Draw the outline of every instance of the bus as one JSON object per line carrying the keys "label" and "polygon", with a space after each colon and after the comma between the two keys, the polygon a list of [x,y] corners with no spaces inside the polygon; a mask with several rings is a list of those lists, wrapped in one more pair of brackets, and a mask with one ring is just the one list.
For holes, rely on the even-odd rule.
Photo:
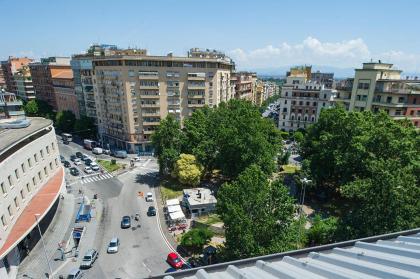
{"label": "bus", "polygon": [[67,133],[63,133],[62,136],[63,143],[64,141],[67,142],[71,142],[72,140],[72,135]]}

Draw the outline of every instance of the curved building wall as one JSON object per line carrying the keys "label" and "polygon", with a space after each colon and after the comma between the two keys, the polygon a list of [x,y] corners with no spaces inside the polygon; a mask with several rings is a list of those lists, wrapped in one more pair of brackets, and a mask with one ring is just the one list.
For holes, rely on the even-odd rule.
{"label": "curved building wall", "polygon": [[[41,135],[30,142],[17,149],[6,158],[0,162],[0,247],[3,246],[17,219],[31,200],[54,175],[62,169],[60,162],[56,137],[52,124],[41,129],[34,133],[27,135],[26,139],[32,135],[37,134]],[[9,154],[11,149],[19,145],[26,138],[22,138],[9,148]],[[48,133],[40,133],[38,131],[47,129]]]}

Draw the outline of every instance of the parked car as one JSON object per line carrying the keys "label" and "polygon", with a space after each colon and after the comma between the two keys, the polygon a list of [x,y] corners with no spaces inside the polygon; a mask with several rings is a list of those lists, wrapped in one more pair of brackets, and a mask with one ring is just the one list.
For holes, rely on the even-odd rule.
{"label": "parked car", "polygon": [[94,249],[89,249],[91,250],[88,250],[82,260],[82,262],[80,266],[82,268],[88,268],[92,267],[93,264],[96,260],[98,256],[98,252]]}
{"label": "parked car", "polygon": [[84,172],[88,174],[93,173],[93,170],[88,166],[87,165],[84,169]]}
{"label": "parked car", "polygon": [[108,149],[103,149],[103,153],[107,155],[110,155],[111,153],[112,152]]}
{"label": "parked car", "polygon": [[153,194],[151,192],[147,192],[146,195],[145,199],[147,203],[148,202],[153,202],[154,198],[153,200]]}
{"label": "parked car", "polygon": [[90,166],[93,161],[89,158],[88,157],[85,161],[84,159],[84,162],[86,166]]}
{"label": "parked car", "polygon": [[121,158],[127,158],[127,156],[128,156],[126,151],[122,150],[117,150],[119,151],[113,151],[112,154],[114,157]]}
{"label": "parked car", "polygon": [[69,167],[71,166],[70,162],[66,161],[63,162],[64,167],[68,168]]}
{"label": "parked car", "polygon": [[84,161],[90,158],[85,154],[82,154],[81,160]]}
{"label": "parked car", "polygon": [[131,217],[129,216],[123,216],[121,222],[121,228],[126,229],[126,228],[130,228],[131,226]]}
{"label": "parked car", "polygon": [[172,252],[170,253],[169,253],[167,257],[167,261],[173,268],[178,269],[182,268],[183,264],[182,260],[179,257],[176,253]]}
{"label": "parked car", "polygon": [[99,155],[103,153],[103,149],[99,147],[96,147],[92,149],[92,153],[95,154]]}
{"label": "parked car", "polygon": [[93,162],[91,162],[90,164],[90,168],[91,167],[93,171],[99,171],[100,169],[99,165],[97,163]]}
{"label": "parked car", "polygon": [[118,238],[117,237],[113,237],[108,245],[107,252],[108,253],[116,253],[118,252],[120,243]]}
{"label": "parked car", "polygon": [[148,216],[155,216],[156,214],[156,208],[153,206],[149,206],[147,213]]}
{"label": "parked car", "polygon": [[77,159],[76,155],[71,155],[70,158],[71,161],[75,161]]}
{"label": "parked car", "polygon": [[73,161],[75,165],[81,165],[82,163],[80,159],[78,158],[77,158]]}
{"label": "parked car", "polygon": [[141,161],[141,157],[137,156],[132,159],[137,162]]}
{"label": "parked car", "polygon": [[74,269],[70,271],[67,277],[67,279],[78,279],[82,278],[83,274],[80,269],[76,268],[78,269]]}
{"label": "parked car", "polygon": [[70,168],[70,173],[75,176],[78,176],[80,173],[78,169],[74,167]]}
{"label": "parked car", "polygon": [[63,140],[63,144],[68,145],[69,143],[69,141],[67,140]]}
{"label": "parked car", "polygon": [[80,152],[76,152],[75,154],[77,157],[78,158],[82,158],[83,154]]}

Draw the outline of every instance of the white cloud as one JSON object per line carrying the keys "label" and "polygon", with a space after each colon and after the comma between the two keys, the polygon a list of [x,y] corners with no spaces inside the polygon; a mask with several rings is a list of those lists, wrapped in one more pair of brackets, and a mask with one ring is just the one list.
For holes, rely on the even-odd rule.
{"label": "white cloud", "polygon": [[370,51],[366,43],[360,38],[338,42],[322,42],[316,38],[312,37],[308,37],[300,43],[296,44],[291,44],[284,42],[278,46],[268,45],[262,48],[247,51],[240,48],[235,49],[227,53],[234,59],[239,68],[267,68],[303,64],[323,65],[344,68],[348,68],[360,67],[362,63],[368,61],[372,58],[377,59],[396,64],[398,67],[407,71],[414,71],[419,70],[420,55],[406,54],[400,51],[391,51],[383,53],[375,54]]}

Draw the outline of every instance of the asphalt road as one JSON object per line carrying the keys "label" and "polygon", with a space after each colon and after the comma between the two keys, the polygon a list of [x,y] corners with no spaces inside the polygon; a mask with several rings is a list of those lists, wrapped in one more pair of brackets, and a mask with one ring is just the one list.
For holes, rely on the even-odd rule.
{"label": "asphalt road", "polygon": [[[159,229],[157,216],[148,217],[146,213],[149,206],[156,202],[146,202],[143,197],[138,196],[138,192],[154,192],[154,188],[158,182],[156,176],[158,169],[156,159],[150,158],[135,164],[136,168],[115,178],[80,185],[76,178],[67,173],[68,183],[74,183],[73,189],[85,189],[92,193],[97,193],[104,206],[103,218],[92,246],[97,248],[99,252],[99,258],[91,269],[84,271],[86,278],[144,278],[162,273],[170,267],[165,260],[170,250]],[[79,145],[72,143],[65,145],[59,144],[61,154],[67,159],[78,150],[90,156],[91,152],[84,150]],[[137,213],[141,214],[139,223],[132,219],[132,227],[128,229],[120,229],[121,217],[125,215],[133,216]],[[106,254],[107,246],[112,237],[118,237],[120,241],[120,248],[118,254]]]}

